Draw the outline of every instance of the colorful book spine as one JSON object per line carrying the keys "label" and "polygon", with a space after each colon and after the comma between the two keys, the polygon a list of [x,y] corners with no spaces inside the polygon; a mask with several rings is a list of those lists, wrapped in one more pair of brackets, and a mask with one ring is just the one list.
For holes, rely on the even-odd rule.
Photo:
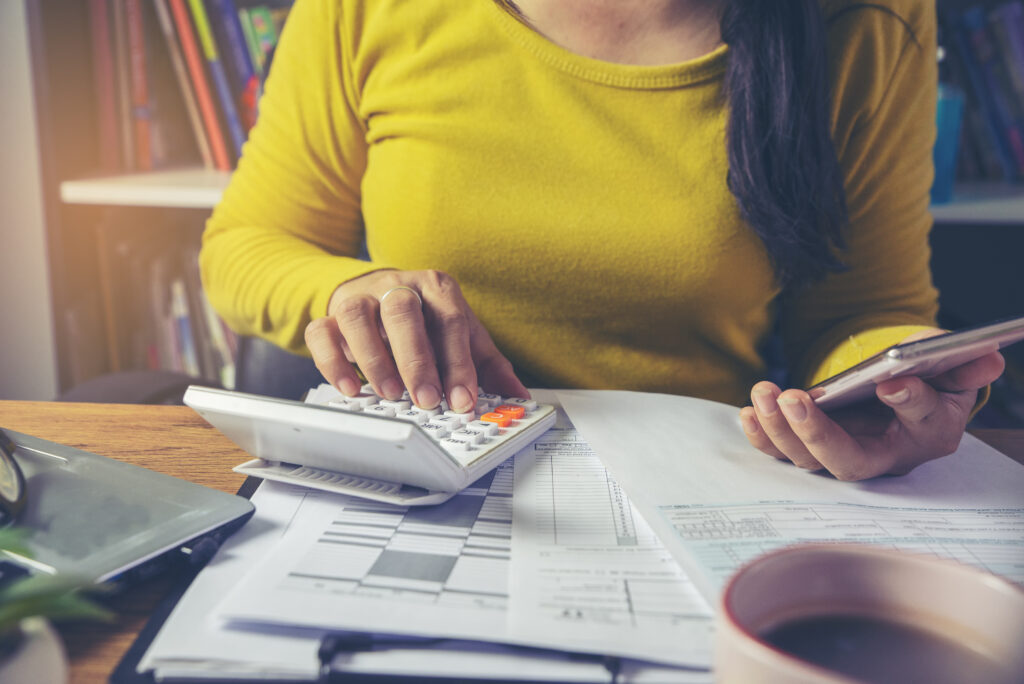
{"label": "colorful book spine", "polygon": [[152,170],[153,160],[151,146],[151,118],[147,72],[145,38],[140,0],[125,0],[125,19],[128,41],[129,69],[131,88],[131,112],[134,150],[135,168],[142,171]]}
{"label": "colorful book spine", "polygon": [[254,69],[261,79],[263,78],[265,56],[262,52],[253,30],[252,24],[248,8],[239,8],[238,13],[240,23]]}
{"label": "colorful book spine", "polygon": [[245,139],[245,135],[223,65],[221,62],[208,17],[202,0],[189,0],[189,4],[199,40],[228,130],[235,151],[236,157],[240,155]]}
{"label": "colorful book spine", "polygon": [[234,0],[208,0],[212,10],[212,15],[219,20],[217,23],[221,30],[219,35],[223,37],[223,47],[234,85],[244,129],[247,131],[255,124],[260,85],[246,43],[245,36]]}
{"label": "colorful book spine", "polygon": [[1004,63],[1006,72],[1019,106],[1024,107],[1024,2],[1018,0],[1000,5],[990,11],[990,25]]}
{"label": "colorful book spine", "polygon": [[133,101],[131,92],[130,55],[125,0],[111,0],[113,36],[117,88],[118,120],[122,168],[126,171],[133,171],[135,166]]}
{"label": "colorful book spine", "polygon": [[189,121],[200,155],[206,168],[216,168],[208,137],[204,129],[202,119],[181,49],[176,36],[172,19],[165,0],[152,0],[160,29],[164,37],[168,55],[171,62]]}
{"label": "colorful book spine", "polygon": [[97,136],[100,168],[108,172],[119,170],[121,161],[118,125],[116,69],[110,29],[111,19],[107,0],[90,0],[89,6],[93,64],[94,88],[96,97]]}
{"label": "colorful book spine", "polygon": [[171,284],[171,315],[175,322],[176,338],[180,346],[182,369],[188,374],[194,377],[202,377],[202,372],[196,347],[190,315],[190,310],[185,283],[181,278],[175,278]]}
{"label": "colorful book spine", "polygon": [[954,35],[955,44],[961,57],[977,102],[982,110],[993,148],[996,152],[1006,180],[1013,180],[1018,176],[1017,150],[1024,156],[1024,142],[1015,132],[1008,112],[998,98],[992,70],[989,66],[991,62],[991,44],[986,27],[984,10],[975,6],[960,15],[960,20]]}
{"label": "colorful book spine", "polygon": [[216,167],[221,170],[230,171],[233,166],[228,151],[225,139],[220,127],[217,111],[206,75],[202,55],[192,29],[191,21],[184,0],[167,0],[175,23],[182,50],[195,93],[205,129],[208,135],[212,153]]}
{"label": "colorful book spine", "polygon": [[266,70],[268,56],[276,46],[278,38],[278,34],[272,13],[266,6],[249,7],[248,14],[253,34],[262,58],[264,73]]}

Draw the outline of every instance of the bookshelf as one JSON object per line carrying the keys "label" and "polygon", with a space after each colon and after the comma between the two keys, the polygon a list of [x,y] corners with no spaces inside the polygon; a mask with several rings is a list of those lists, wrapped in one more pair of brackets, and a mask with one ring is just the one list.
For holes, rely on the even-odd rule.
{"label": "bookshelf", "polygon": [[[169,250],[194,249],[209,210],[218,203],[231,172],[206,169],[196,149],[182,164],[153,171],[103,172],[91,43],[89,3],[60,0],[27,0],[0,3],[0,23],[7,39],[1,46],[6,72],[15,76],[4,104],[2,140],[7,155],[0,159],[5,204],[20,208],[0,229],[5,245],[17,245],[0,277],[3,293],[18,292],[18,296],[0,295],[0,321],[25,321],[18,327],[34,331],[31,337],[19,337],[0,346],[0,398],[48,399],[96,374],[137,368],[130,354],[130,305],[126,293],[132,285],[122,277],[133,267],[132,253],[152,259]],[[987,180],[957,187],[953,202],[933,207],[938,235],[936,251],[961,253],[961,242],[976,243],[974,227],[989,226],[982,241],[995,253],[1020,254],[1016,246],[1024,227],[1024,185]],[[944,274],[943,296],[990,268],[981,259],[966,271],[951,264]],[[264,0],[263,4],[286,7],[290,0]],[[1024,292],[1024,285],[1015,290],[999,285],[1001,292]],[[15,224],[18,241],[8,241]],[[236,0],[240,5],[258,0]]]}
{"label": "bookshelf", "polygon": [[[139,352],[140,309],[154,303],[172,308],[187,298],[191,330],[178,331],[179,337],[207,341],[232,334],[215,334],[204,305],[195,262],[203,224],[227,185],[240,140],[229,137],[224,109],[234,96],[241,117],[256,100],[243,95],[258,91],[265,65],[292,0],[19,0],[0,4],[4,93],[0,139],[7,153],[0,158],[0,199],[13,208],[0,223],[6,267],[0,270],[0,320],[13,321],[32,335],[13,335],[0,346],[0,399],[51,399],[83,381],[108,372],[160,367],[224,381],[209,351],[196,350],[202,367],[169,367],[163,354]],[[189,110],[187,90],[196,98],[201,78],[208,81],[212,118],[192,117],[201,105]],[[230,155],[226,165],[209,153],[211,126],[220,127]],[[198,63],[187,64],[185,32],[191,33]],[[156,273],[164,273],[166,293],[157,303]],[[225,80],[216,83],[213,60],[219,59]]]}

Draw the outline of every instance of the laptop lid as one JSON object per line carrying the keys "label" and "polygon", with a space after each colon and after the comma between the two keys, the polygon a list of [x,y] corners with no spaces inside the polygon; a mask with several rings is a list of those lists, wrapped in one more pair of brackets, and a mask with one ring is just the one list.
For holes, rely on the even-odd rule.
{"label": "laptop lid", "polygon": [[27,531],[26,545],[31,552],[28,558],[5,552],[3,561],[24,567],[31,572],[70,574],[99,583],[121,578],[131,570],[170,551],[193,546],[205,537],[219,543],[253,514],[253,505],[246,499],[106,457],[9,430],[3,431],[15,445],[14,457],[24,476],[27,499],[12,524]]}

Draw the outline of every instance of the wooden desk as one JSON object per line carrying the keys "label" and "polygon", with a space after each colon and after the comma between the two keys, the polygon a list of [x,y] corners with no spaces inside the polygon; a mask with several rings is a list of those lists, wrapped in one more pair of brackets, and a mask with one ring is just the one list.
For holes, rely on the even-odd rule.
{"label": "wooden desk", "polygon": [[[40,402],[0,401],[0,426],[115,458],[234,494],[245,478],[231,471],[232,466],[248,459],[247,455],[186,407],[83,404]],[[111,624],[86,623],[60,626],[71,664],[71,683],[78,684],[105,682],[146,621],[149,615],[171,584],[172,577],[161,577],[132,588],[111,601],[118,618]],[[1024,465],[1024,430],[985,430],[974,434]]]}

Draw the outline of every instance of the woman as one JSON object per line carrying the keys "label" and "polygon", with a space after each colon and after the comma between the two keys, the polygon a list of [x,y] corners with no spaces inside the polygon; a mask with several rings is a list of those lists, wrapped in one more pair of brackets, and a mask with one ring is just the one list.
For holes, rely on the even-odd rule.
{"label": "woman", "polygon": [[[473,407],[477,388],[525,397],[527,385],[636,389],[692,395],[742,405],[741,422],[752,445],[775,457],[850,480],[903,471],[955,449],[980,390],[1002,373],[1002,358],[995,353],[928,383],[910,377],[879,384],[878,403],[826,417],[801,391],[762,381],[768,366],[760,347],[777,331],[794,385],[807,386],[907,337],[933,334],[937,300],[928,269],[928,197],[935,102],[935,9],[928,0],[855,3],[848,0],[415,0],[297,0],[278,48],[259,117],[234,178],[208,225],[201,258],[205,287],[232,327],[311,354],[325,377],[347,395],[359,390],[356,366],[381,394],[392,398],[407,387],[418,406],[436,406],[443,394],[458,411]],[[365,238],[370,261],[354,259]]]}

